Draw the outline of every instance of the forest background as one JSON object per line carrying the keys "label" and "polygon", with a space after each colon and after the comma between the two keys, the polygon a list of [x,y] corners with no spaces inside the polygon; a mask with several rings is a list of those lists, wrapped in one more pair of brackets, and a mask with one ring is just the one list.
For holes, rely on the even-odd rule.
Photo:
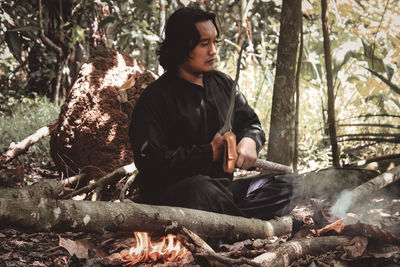
{"label": "forest background", "polygon": [[[239,83],[250,104],[256,111],[268,135],[270,122],[282,6],[281,1],[256,0],[225,0],[221,1],[193,0],[150,1],[142,0],[60,0],[56,1],[0,0],[0,151],[4,151],[11,142],[18,142],[57,117],[62,103],[77,77],[80,67],[86,62],[97,47],[104,46],[124,51],[137,59],[147,69],[157,74],[163,73],[157,61],[156,51],[166,19],[176,9],[183,6],[197,6],[214,12],[218,17],[222,33],[216,67],[234,77],[238,55],[238,37],[241,27],[247,27],[250,31],[250,44],[243,55],[241,75]],[[357,160],[386,155],[396,155],[400,141],[399,125],[400,117],[400,72],[400,4],[398,0],[349,1],[331,0],[328,4],[328,17],[332,62],[336,123],[341,165],[349,164]],[[332,164],[329,134],[327,121],[328,99],[321,16],[321,1],[303,0],[302,5],[303,46],[299,82],[298,162],[300,172],[327,166]],[[51,166],[48,139],[44,139],[30,148],[30,153],[17,159],[26,165]]]}

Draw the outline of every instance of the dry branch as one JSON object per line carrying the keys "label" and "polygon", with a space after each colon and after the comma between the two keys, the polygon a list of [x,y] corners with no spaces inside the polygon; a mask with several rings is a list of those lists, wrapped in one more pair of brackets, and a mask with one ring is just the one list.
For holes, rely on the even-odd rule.
{"label": "dry branch", "polygon": [[188,229],[184,227],[180,227],[178,235],[178,239],[183,245],[189,249],[192,254],[198,253],[201,252],[210,252],[215,253],[215,251],[202,239],[196,234]]}
{"label": "dry branch", "polygon": [[355,203],[359,201],[360,199],[365,197],[369,195],[373,192],[383,188],[392,183],[398,180],[399,180],[400,176],[400,165],[378,176],[359,186],[352,190],[352,198],[354,202]]}
{"label": "dry branch", "polygon": [[261,159],[257,159],[253,167],[259,168],[267,170],[272,170],[284,172],[289,173],[293,173],[293,171],[291,167],[281,164],[265,160]]}
{"label": "dry branch", "polygon": [[354,189],[350,191],[342,191],[341,195],[337,201],[332,208],[332,213],[340,217],[345,217],[347,212],[351,207],[355,203],[359,203],[363,198],[368,196],[372,193],[387,186],[388,185],[400,179],[400,164],[394,168],[360,185]]}
{"label": "dry branch", "polygon": [[371,158],[363,160],[355,161],[356,162],[351,162],[345,167],[354,166],[362,166],[366,165],[370,163],[383,161],[388,160],[400,159],[400,154],[394,154],[392,155],[383,156],[379,157]]}
{"label": "dry branch", "polygon": [[247,266],[264,267],[265,265],[251,260],[246,258],[233,259],[216,253],[198,253],[197,255],[198,257],[202,257],[206,259],[211,262],[213,261],[217,261],[223,264],[222,266]]}
{"label": "dry branch", "polygon": [[107,202],[101,201],[94,202],[88,201],[56,200],[55,197],[59,195],[61,190],[52,188],[63,188],[60,183],[50,180],[20,189],[8,188],[0,188],[0,227],[11,227],[28,231],[54,231],[58,232],[71,231],[78,232],[82,231],[102,233],[106,231],[142,231],[157,235],[163,235],[166,229],[173,224],[181,225],[194,232],[203,238],[214,239],[221,239],[228,242],[253,238],[268,238],[292,232],[292,217],[286,216],[268,221],[264,221],[257,219],[252,219],[184,208],[149,205],[134,203]]}
{"label": "dry branch", "polygon": [[120,196],[119,199],[122,203],[123,202],[125,197],[126,191],[130,188],[134,181],[138,173],[138,170],[136,170],[129,176],[125,184],[121,190]]}
{"label": "dry branch", "polygon": [[306,256],[316,256],[327,252],[337,250],[339,246],[339,248],[350,245],[351,238],[344,236],[326,236],[322,237],[314,237],[309,239],[305,239],[284,243],[278,247],[275,251],[268,252],[263,254],[259,256],[254,259],[255,262],[263,264],[270,267],[284,267],[288,266],[295,261]]}
{"label": "dry branch", "polygon": [[57,122],[57,120],[51,121],[48,125],[43,127],[38,130],[33,134],[27,137],[23,140],[16,144],[12,142],[6,152],[3,153],[0,157],[0,164],[6,164],[17,156],[21,154],[26,151],[29,147],[48,135],[55,129]]}
{"label": "dry branch", "polygon": [[94,189],[99,193],[105,186],[113,183],[125,176],[131,174],[132,174],[136,171],[136,167],[134,163],[133,163],[123,166],[104,176],[94,183],[88,185],[79,189],[64,197],[64,199],[69,199],[72,197],[80,194],[89,192]]}
{"label": "dry branch", "polygon": [[86,177],[86,174],[84,173],[79,173],[79,174],[72,176],[71,176],[60,181],[64,186],[68,186],[70,185],[78,182],[82,179]]}

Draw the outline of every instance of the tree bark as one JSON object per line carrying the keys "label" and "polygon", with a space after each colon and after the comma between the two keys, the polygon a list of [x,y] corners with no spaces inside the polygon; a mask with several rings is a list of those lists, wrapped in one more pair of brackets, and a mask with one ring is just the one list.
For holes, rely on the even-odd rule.
{"label": "tree bark", "polygon": [[[159,0],[160,9],[159,14],[159,30],[158,35],[161,41],[162,40],[164,39],[164,31],[166,20],[166,5],[165,0]],[[157,75],[161,75],[162,73],[161,67],[158,63],[157,66],[156,71]]]}
{"label": "tree bark", "polygon": [[350,245],[351,238],[344,236],[326,236],[322,237],[314,237],[309,239],[295,240],[290,242],[284,243],[278,248],[274,251],[265,253],[253,259],[255,262],[264,264],[265,266],[274,267],[284,267],[288,266],[295,261],[303,257],[310,256],[315,256],[320,255],[327,252],[337,250],[337,247],[342,247]]}
{"label": "tree bark", "polygon": [[0,157],[0,164],[6,164],[17,156],[21,154],[26,151],[29,147],[48,135],[55,129],[57,122],[57,120],[51,121],[48,125],[43,127],[38,130],[33,134],[27,137],[23,140],[16,144],[12,143],[10,145],[6,152],[3,153]]}
{"label": "tree bark", "polygon": [[272,103],[270,129],[268,145],[268,152],[267,159],[271,161],[291,166],[293,161],[294,147],[294,135],[295,107],[294,98],[296,85],[295,78],[297,54],[299,39],[299,34],[301,19],[301,1],[297,0],[283,0],[282,6],[280,35],[279,40],[276,71]]}
{"label": "tree bark", "polygon": [[300,74],[302,62],[303,52],[304,42],[303,29],[302,20],[301,18],[300,29],[300,47],[298,55],[297,67],[296,72],[296,89],[295,94],[296,92],[295,109],[295,126],[294,147],[293,166],[293,170],[296,174],[298,171],[298,151],[299,129],[299,117],[300,95]]}
{"label": "tree bark", "polygon": [[336,134],[335,109],[335,99],[333,83],[332,64],[330,42],[328,25],[327,6],[327,0],[321,0],[322,12],[321,16],[322,20],[323,35],[324,41],[324,47],[325,63],[327,80],[328,102],[328,120],[330,140],[332,152],[332,162],[333,166],[340,167],[339,155],[339,151]]}
{"label": "tree bark", "polygon": [[194,232],[203,238],[214,239],[221,239],[228,242],[253,238],[265,238],[290,233],[292,229],[292,218],[287,216],[268,221],[264,221],[257,219],[240,217],[184,208],[139,204],[135,203],[117,202],[58,200],[54,198],[61,193],[63,188],[61,184],[53,180],[49,180],[21,189],[7,188],[0,188],[0,227],[11,227],[28,231],[54,231],[58,232],[69,231],[79,231],[103,233],[105,231],[142,231],[161,236],[170,226],[181,225]]}

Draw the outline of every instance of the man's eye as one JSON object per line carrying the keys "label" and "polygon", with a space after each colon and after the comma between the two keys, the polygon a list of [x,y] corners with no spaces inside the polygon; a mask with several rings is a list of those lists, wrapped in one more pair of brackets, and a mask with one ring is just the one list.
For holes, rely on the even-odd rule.
{"label": "man's eye", "polygon": [[216,44],[217,44],[223,41],[219,39],[218,39],[213,42]]}
{"label": "man's eye", "polygon": [[208,42],[201,42],[200,45],[203,46],[208,46]]}

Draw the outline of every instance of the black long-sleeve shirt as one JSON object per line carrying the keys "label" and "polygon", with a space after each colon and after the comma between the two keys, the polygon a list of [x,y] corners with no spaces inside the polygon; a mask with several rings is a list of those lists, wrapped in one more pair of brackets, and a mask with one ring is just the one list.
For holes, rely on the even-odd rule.
{"label": "black long-sleeve shirt", "polygon": [[[203,81],[204,87],[189,82],[172,73],[166,73],[146,88],[134,108],[129,134],[134,154],[134,161],[139,171],[138,184],[143,192],[156,192],[162,190],[169,185],[183,178],[201,174],[213,177],[230,177],[222,172],[222,164],[212,162],[213,154],[210,142],[223,124],[229,107],[230,97],[233,80],[228,76],[218,71],[204,72]],[[235,98],[235,107],[232,119],[232,130],[236,135],[238,143],[243,137],[251,137],[256,143],[258,151],[265,141],[265,136],[258,118],[247,102],[243,94],[237,91]]]}

